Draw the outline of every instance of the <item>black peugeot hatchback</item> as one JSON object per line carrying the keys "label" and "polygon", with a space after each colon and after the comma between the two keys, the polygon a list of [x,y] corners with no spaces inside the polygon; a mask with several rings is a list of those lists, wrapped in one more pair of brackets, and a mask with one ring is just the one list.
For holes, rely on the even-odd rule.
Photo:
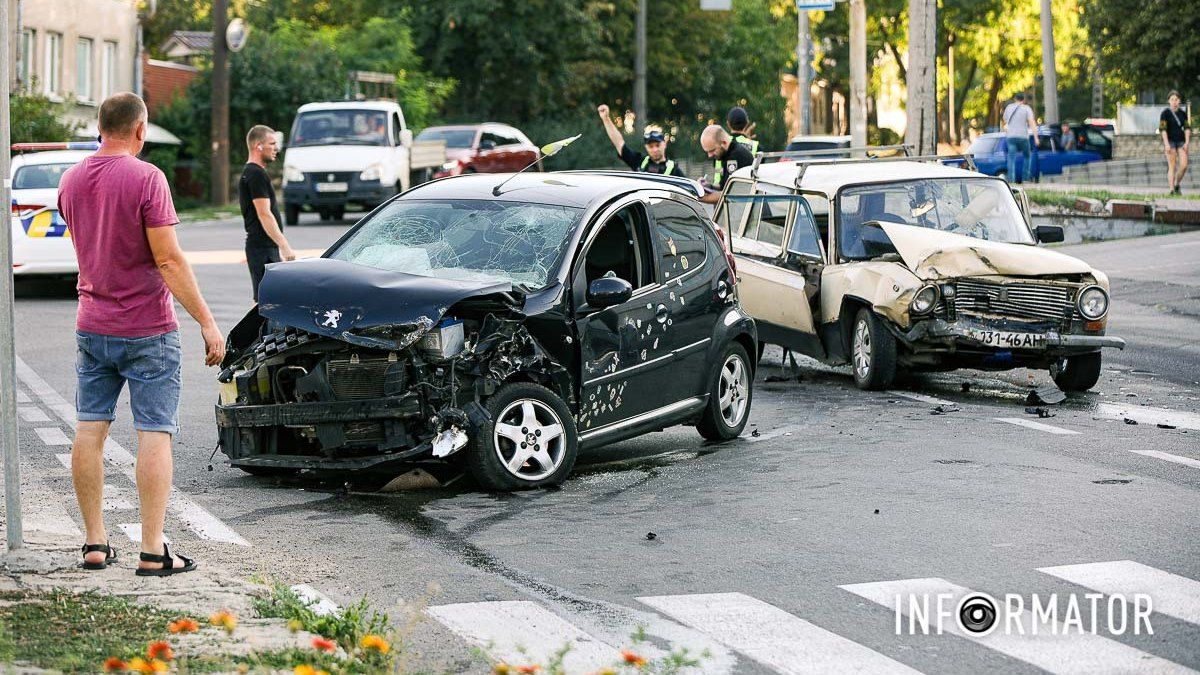
{"label": "black peugeot hatchback", "polygon": [[751,410],[756,324],[738,305],[734,264],[721,235],[699,206],[695,185],[683,179],[621,172],[517,174],[502,186],[496,175],[463,176],[422,185],[388,202],[357,224],[320,258],[270,265],[260,288],[260,303],[231,331],[216,414],[221,447],[234,466],[258,475],[301,470],[358,470],[415,459],[457,456],[480,483],[489,489],[510,490],[562,483],[580,451],[678,424],[695,424],[703,438],[726,441],[742,433]]}

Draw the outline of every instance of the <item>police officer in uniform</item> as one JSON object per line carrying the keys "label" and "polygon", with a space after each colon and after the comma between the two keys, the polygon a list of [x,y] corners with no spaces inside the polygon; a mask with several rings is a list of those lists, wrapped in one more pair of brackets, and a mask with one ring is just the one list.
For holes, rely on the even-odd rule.
{"label": "police officer in uniform", "polygon": [[752,165],[755,157],[746,144],[735,141],[731,135],[719,125],[713,124],[705,128],[700,137],[701,147],[709,157],[715,160],[715,170],[714,177],[701,201],[714,204],[718,202],[725,179],[733,174],[738,168]]}
{"label": "police officer in uniform", "polygon": [[753,127],[749,120],[747,111],[740,106],[735,106],[729,110],[726,121],[728,128],[731,133],[734,140],[746,146],[752,154],[757,154],[760,148],[759,141],[751,139],[748,135],[751,131]]}
{"label": "police officer in uniform", "polygon": [[649,129],[645,132],[644,141],[645,154],[630,149],[625,142],[622,135],[611,119],[607,105],[599,105],[597,110],[610,140],[622,161],[635,171],[684,177],[685,175],[676,163],[666,157],[667,142],[662,132],[654,129]]}

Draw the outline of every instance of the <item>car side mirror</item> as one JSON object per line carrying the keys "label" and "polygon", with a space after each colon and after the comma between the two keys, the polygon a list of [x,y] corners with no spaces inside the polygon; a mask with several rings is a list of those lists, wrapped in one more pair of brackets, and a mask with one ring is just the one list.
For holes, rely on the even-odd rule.
{"label": "car side mirror", "polygon": [[493,150],[496,146],[496,141],[490,140],[482,140],[479,145],[479,150]]}
{"label": "car side mirror", "polygon": [[616,277],[603,277],[594,280],[589,284],[586,295],[586,302],[588,306],[597,309],[602,309],[622,304],[631,299],[633,292],[633,288],[629,281]]}
{"label": "car side mirror", "polygon": [[1054,225],[1040,225],[1036,227],[1035,236],[1040,243],[1059,243],[1064,241],[1065,236],[1063,227]]}
{"label": "car side mirror", "polygon": [[411,129],[403,129],[400,133],[400,139],[402,147],[410,147],[413,145],[414,139],[413,133]]}

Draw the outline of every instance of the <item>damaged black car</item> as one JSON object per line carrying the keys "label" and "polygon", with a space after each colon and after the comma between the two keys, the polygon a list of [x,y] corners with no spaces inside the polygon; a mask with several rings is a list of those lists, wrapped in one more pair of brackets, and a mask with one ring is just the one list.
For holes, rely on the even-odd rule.
{"label": "damaged black car", "polygon": [[630,173],[564,172],[516,175],[501,188],[496,176],[464,176],[425,184],[389,201],[356,225],[320,258],[270,265],[260,287],[260,302],[230,333],[216,414],[220,446],[235,467],[256,475],[305,470],[370,470],[433,457],[459,461],[486,489],[511,490],[561,483],[571,471],[578,452],[678,424],[693,424],[707,440],[728,440],[741,434],[750,414],[756,334],[754,322],[738,305],[734,263],[722,236],[698,205],[695,185],[682,179]]}

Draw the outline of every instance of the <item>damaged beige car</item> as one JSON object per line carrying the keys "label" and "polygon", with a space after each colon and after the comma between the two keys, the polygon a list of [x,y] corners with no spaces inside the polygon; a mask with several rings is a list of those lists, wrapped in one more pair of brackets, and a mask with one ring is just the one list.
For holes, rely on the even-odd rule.
{"label": "damaged beige car", "polygon": [[1106,335],[1109,278],[1082,261],[1037,245],[1064,239],[1061,227],[1031,225],[1022,195],[1001,179],[920,159],[808,160],[760,164],[762,157],[752,166],[739,170],[727,184],[715,220],[730,236],[738,267],[741,304],[757,320],[760,344],[777,344],[832,365],[850,364],[858,388],[887,389],[900,371],[930,371],[969,368],[1003,370],[1022,367],[1048,370],[1063,391],[1086,391],[1095,385],[1101,372],[1101,348],[1124,348],[1124,340]]}

